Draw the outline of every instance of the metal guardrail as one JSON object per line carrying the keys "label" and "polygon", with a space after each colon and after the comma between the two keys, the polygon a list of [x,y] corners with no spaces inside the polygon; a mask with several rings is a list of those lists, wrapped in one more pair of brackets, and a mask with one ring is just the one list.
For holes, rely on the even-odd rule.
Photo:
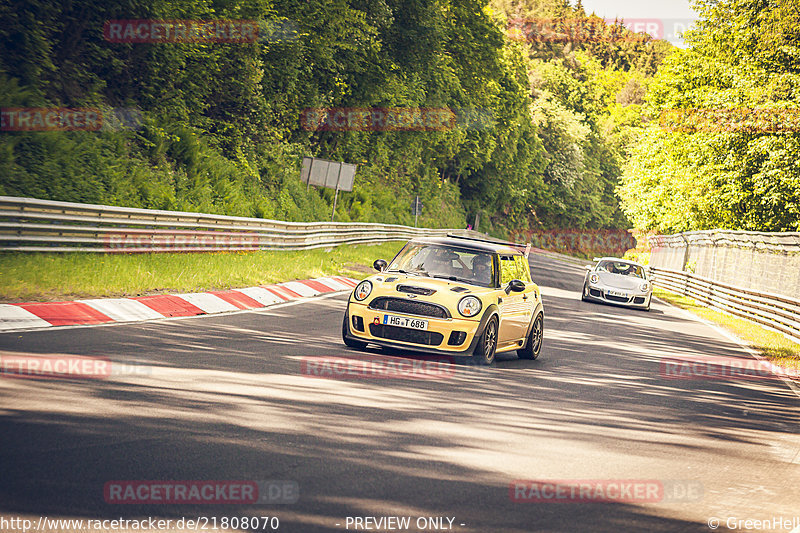
{"label": "metal guardrail", "polygon": [[418,228],[398,225],[367,223],[335,223],[325,222],[301,223],[242,217],[185,212],[155,210],[0,196],[0,250],[30,252],[101,252],[120,253],[244,251],[267,250],[301,250],[349,244],[365,244],[408,239],[421,236],[443,236],[450,232],[462,235],[484,236],[474,231]]}
{"label": "metal guardrail", "polygon": [[653,283],[667,290],[690,297],[703,304],[755,322],[782,332],[797,342],[800,342],[800,299],[736,287],[687,272],[683,272],[651,267],[650,271],[654,276]]}
{"label": "metal guardrail", "polygon": [[733,286],[800,299],[800,232],[784,232],[772,233],[732,230],[704,230],[667,235],[652,235],[648,237],[650,248],[650,263],[653,267],[676,271],[686,271]]}

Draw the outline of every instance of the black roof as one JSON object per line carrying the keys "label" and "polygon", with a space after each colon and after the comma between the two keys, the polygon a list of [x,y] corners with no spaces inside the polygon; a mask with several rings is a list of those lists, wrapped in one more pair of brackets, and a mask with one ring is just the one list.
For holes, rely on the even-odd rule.
{"label": "black roof", "polygon": [[466,237],[425,237],[421,238],[415,238],[410,241],[416,243],[432,244],[471,250],[494,253],[519,255],[522,252],[517,248],[513,247],[513,243],[506,243],[496,242],[474,239]]}

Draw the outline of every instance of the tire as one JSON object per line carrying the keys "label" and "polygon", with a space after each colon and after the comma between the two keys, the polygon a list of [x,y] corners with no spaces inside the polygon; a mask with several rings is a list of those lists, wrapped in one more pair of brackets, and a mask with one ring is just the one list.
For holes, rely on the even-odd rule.
{"label": "tire", "polygon": [[588,301],[587,295],[588,293],[588,286],[585,282],[582,290],[581,299],[583,301]]}
{"label": "tire", "polygon": [[530,333],[527,339],[525,347],[517,351],[518,357],[521,359],[536,360],[540,354],[543,342],[543,313],[539,313],[534,320]]}
{"label": "tire", "polygon": [[488,366],[494,363],[496,351],[498,334],[498,320],[496,316],[492,316],[489,320],[486,325],[480,339],[475,348],[473,355],[473,361],[477,364],[483,366]]}
{"label": "tire", "polygon": [[343,319],[342,330],[342,338],[345,345],[351,348],[358,350],[364,350],[368,344],[365,342],[359,341],[348,338],[347,335],[349,332],[348,316],[349,315],[345,314]]}

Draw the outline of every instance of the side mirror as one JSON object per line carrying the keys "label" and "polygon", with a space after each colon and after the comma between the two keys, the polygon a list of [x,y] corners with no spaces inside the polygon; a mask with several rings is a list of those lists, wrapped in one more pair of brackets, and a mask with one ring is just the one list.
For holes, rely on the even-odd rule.
{"label": "side mirror", "polygon": [[508,294],[513,291],[514,292],[521,292],[525,290],[525,283],[517,279],[512,279],[509,283],[505,290],[506,294]]}
{"label": "side mirror", "polygon": [[595,267],[592,265],[585,265],[584,269],[585,268],[588,271],[592,270]]}
{"label": "side mirror", "polygon": [[378,271],[382,272],[388,267],[388,263],[385,260],[381,259],[377,259],[373,264],[373,268]]}

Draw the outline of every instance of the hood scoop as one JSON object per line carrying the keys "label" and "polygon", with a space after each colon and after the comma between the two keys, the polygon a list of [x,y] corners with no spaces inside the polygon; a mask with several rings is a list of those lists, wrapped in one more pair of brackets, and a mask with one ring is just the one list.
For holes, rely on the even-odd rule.
{"label": "hood scoop", "polygon": [[402,292],[413,294],[428,296],[434,294],[437,290],[428,288],[409,285],[398,285],[396,288],[397,291]]}
{"label": "hood scoop", "polygon": [[458,286],[450,289],[452,292],[461,293],[466,292],[470,292],[468,288]]}
{"label": "hood scoop", "polygon": [[392,282],[397,281],[398,278],[396,277],[389,277],[384,280],[388,283]]}

